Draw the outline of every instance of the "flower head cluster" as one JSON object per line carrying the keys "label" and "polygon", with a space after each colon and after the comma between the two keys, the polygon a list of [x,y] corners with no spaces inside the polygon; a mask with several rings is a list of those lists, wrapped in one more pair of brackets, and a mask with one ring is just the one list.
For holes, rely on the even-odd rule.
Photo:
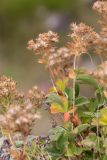
{"label": "flower head cluster", "polygon": [[42,106],[43,100],[45,97],[45,93],[36,86],[33,87],[33,88],[28,91],[28,95],[27,96],[30,101],[34,106],[35,109],[36,107],[36,109]]}
{"label": "flower head cluster", "polygon": [[0,76],[0,99],[4,98],[9,96],[17,98],[19,97],[23,97],[23,94],[18,91],[17,88],[17,84],[12,78],[4,76]]}
{"label": "flower head cluster", "polygon": [[70,68],[73,66],[74,56],[78,56],[84,53],[87,53],[88,50],[93,48],[96,43],[97,38],[98,40],[99,35],[90,27],[82,23],[81,23],[78,25],[73,23],[72,25],[71,23],[71,29],[72,33],[70,34],[71,40],[68,44],[67,47],[62,47],[58,49],[52,54],[50,54],[48,63],[49,65],[49,66],[53,67],[54,74],[59,76],[59,75],[63,76],[61,75],[67,76]]}
{"label": "flower head cluster", "polygon": [[49,60],[49,66],[53,67],[54,74],[57,75],[64,75],[66,74],[67,76],[68,70],[71,66],[72,68],[74,56],[70,50],[66,47],[62,47],[58,49],[58,51],[57,49],[55,53],[50,55]]}
{"label": "flower head cluster", "polygon": [[70,56],[71,56],[70,53],[69,49],[66,47],[61,47],[63,48],[59,48],[54,54],[50,55],[49,60],[49,65],[52,66],[56,64],[57,65],[66,63],[66,60],[69,60]]}
{"label": "flower head cluster", "polygon": [[[30,90],[28,96],[29,97],[26,97],[21,93],[17,90],[17,85],[15,81],[10,78],[5,76],[1,76],[0,79],[0,117],[0,126],[4,129],[8,131],[13,133],[16,132],[20,132],[25,135],[26,135],[30,134],[31,128],[33,124],[34,121],[40,117],[37,113],[37,107],[38,107],[42,104],[42,100],[44,95],[44,92],[39,90],[37,87],[34,87],[33,90]],[[35,107],[36,105],[36,109]]]}
{"label": "flower head cluster", "polygon": [[35,40],[30,40],[28,43],[28,49],[32,50],[36,53],[34,54],[40,54],[42,55],[42,59],[39,60],[39,63],[47,63],[48,59],[50,53],[53,53],[55,49],[54,46],[55,43],[58,42],[59,37],[58,37],[57,33],[55,33],[51,31],[50,31],[47,33],[39,34],[38,38],[34,41]]}
{"label": "flower head cluster", "polygon": [[34,112],[33,111],[33,105],[29,103],[26,103],[22,105],[12,105],[10,106],[5,114],[1,114],[0,117],[0,124],[2,128],[9,132],[13,132],[11,133],[17,132],[21,132],[24,136],[29,135],[31,130],[31,126],[32,126],[34,121],[39,118],[40,118],[40,115]]}
{"label": "flower head cluster", "polygon": [[12,79],[5,76],[1,76],[0,79],[0,97],[7,96],[10,94],[14,94],[14,93],[16,90],[16,82],[12,80]]}
{"label": "flower head cluster", "polygon": [[96,1],[93,6],[93,9],[97,11],[99,13],[104,17],[106,17],[107,15],[107,1]]}
{"label": "flower head cluster", "polygon": [[99,22],[101,26],[101,30],[99,34],[99,37],[97,38],[96,49],[96,53],[100,54],[104,54],[102,55],[106,56],[107,50],[107,1],[96,1],[93,6],[93,9],[97,11],[97,12],[101,14],[102,18]]}
{"label": "flower head cluster", "polygon": [[89,49],[91,49],[95,46],[97,41],[98,41],[99,36],[91,27],[81,23],[78,25],[73,23],[72,25],[71,23],[71,29],[72,33],[70,34],[71,40],[68,44],[67,42],[67,47],[62,47],[58,49],[55,49],[55,47],[53,47],[53,42],[58,42],[58,35],[55,33],[51,31],[50,31],[47,33],[40,34],[38,38],[37,38],[35,42],[32,40],[28,42],[28,48],[33,50],[36,54],[42,54],[42,59],[39,60],[39,62],[45,63],[48,68],[52,67],[53,71],[54,74],[62,77],[68,76],[69,69],[72,67],[75,55],[76,56],[78,56],[84,53],[87,53]]}
{"label": "flower head cluster", "polygon": [[84,53],[88,53],[86,52],[95,45],[97,37],[98,37],[98,34],[94,31],[92,27],[88,26],[83,23],[81,23],[78,25],[74,23],[72,25],[71,23],[71,28],[72,34],[71,32],[70,36],[72,39],[71,43],[70,41],[69,44],[69,48],[74,55],[80,55]]}

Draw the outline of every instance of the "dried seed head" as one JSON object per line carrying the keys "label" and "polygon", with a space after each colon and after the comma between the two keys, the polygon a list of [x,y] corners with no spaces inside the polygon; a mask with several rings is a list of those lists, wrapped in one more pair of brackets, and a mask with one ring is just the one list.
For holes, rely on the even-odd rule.
{"label": "dried seed head", "polygon": [[32,40],[31,39],[28,43],[28,49],[33,50],[37,56],[37,54],[40,54],[42,55],[42,57],[39,61],[39,63],[47,63],[49,55],[55,51],[55,49],[54,44],[59,41],[59,37],[58,37],[57,33],[55,33],[51,31],[50,31],[47,33],[39,34],[38,38],[34,41]]}
{"label": "dried seed head", "polygon": [[42,106],[43,101],[45,97],[45,93],[36,86],[35,86],[30,90],[28,91],[28,95],[27,96],[32,104],[34,105],[34,109],[35,107],[36,109]]}
{"label": "dried seed head", "polygon": [[107,47],[107,1],[96,1],[93,6],[93,9],[97,11],[101,16],[101,18],[102,18],[99,22],[101,26],[101,31],[99,32],[99,36],[96,41],[96,47],[95,47],[97,55],[98,54],[102,54],[101,56],[103,55],[106,59]]}
{"label": "dried seed head", "polygon": [[96,1],[93,6],[93,9],[97,11],[99,13],[104,17],[105,16],[107,16],[107,1]]}
{"label": "dried seed head", "polygon": [[62,47],[58,49],[58,51],[57,49],[55,53],[50,55],[49,60],[49,66],[53,68],[53,73],[54,71],[55,76],[60,76],[58,77],[63,76],[64,76],[68,74],[68,70],[71,66],[72,67],[74,56],[70,50],[66,47]]}
{"label": "dried seed head", "polygon": [[17,84],[12,78],[8,77],[7,77],[3,75],[4,76],[0,76],[0,97],[1,99],[6,97],[11,96],[13,99],[13,97],[16,98],[22,98],[23,96],[23,94],[18,91],[17,88]]}
{"label": "dried seed head", "polygon": [[66,60],[68,60],[71,56],[69,49],[65,47],[61,47],[63,48],[59,48],[55,53],[50,55],[49,60],[49,64],[50,66],[64,64],[64,61],[66,64]]}
{"label": "dried seed head", "polygon": [[[30,134],[31,128],[35,120],[36,120],[40,118],[40,114],[39,114],[35,112],[34,113],[33,105],[32,105],[28,103],[26,103],[21,106],[22,105],[12,105],[8,108],[7,112],[3,115],[1,113],[0,118],[0,124],[2,128],[10,132],[10,131],[14,133],[15,132],[21,132],[24,136],[25,134],[25,136]],[[30,107],[28,106],[30,105]]]}
{"label": "dried seed head", "polygon": [[5,76],[1,76],[0,79],[0,97],[7,96],[10,94],[14,94],[14,93],[16,90],[16,82],[12,80],[12,79]]}
{"label": "dried seed head", "polygon": [[68,43],[68,46],[70,50],[71,50],[73,54],[78,56],[79,55],[84,53],[88,53],[86,52],[95,45],[96,40],[98,36],[98,34],[94,31],[92,27],[88,26],[83,23],[81,23],[78,25],[77,26],[74,22],[72,25],[71,23],[71,28],[72,34],[71,32],[70,36],[72,39],[72,41]]}

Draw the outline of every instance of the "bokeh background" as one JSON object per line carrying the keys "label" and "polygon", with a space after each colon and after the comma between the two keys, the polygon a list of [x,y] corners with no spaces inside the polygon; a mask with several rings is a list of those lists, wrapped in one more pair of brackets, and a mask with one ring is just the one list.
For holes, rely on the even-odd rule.
{"label": "bokeh background", "polygon": [[48,30],[52,30],[59,33],[61,38],[60,45],[63,45],[67,39],[67,35],[69,32],[69,26],[71,22],[84,22],[87,24],[91,25],[97,29],[97,15],[92,9],[93,0],[0,0],[0,74],[5,74],[13,77],[18,82],[20,87],[25,91],[31,87],[36,84],[44,88],[44,87],[50,83],[48,72],[42,66],[37,63],[37,58],[32,52],[27,50],[27,42],[31,39],[37,37],[38,33],[47,32]]}

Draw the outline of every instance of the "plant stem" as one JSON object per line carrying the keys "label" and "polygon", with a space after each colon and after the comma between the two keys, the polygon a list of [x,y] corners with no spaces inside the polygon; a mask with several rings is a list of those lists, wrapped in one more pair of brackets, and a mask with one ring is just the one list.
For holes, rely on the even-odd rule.
{"label": "plant stem", "polygon": [[[75,105],[75,89],[76,77],[74,77],[73,82],[73,117],[75,114],[75,108],[76,110]],[[76,67],[76,60],[77,56],[75,54],[74,61],[74,65],[73,66],[75,71]]]}
{"label": "plant stem", "polygon": [[50,73],[50,78],[53,86],[57,94],[58,94],[57,91],[55,84],[55,80],[54,75],[50,66],[48,64],[48,68]]}

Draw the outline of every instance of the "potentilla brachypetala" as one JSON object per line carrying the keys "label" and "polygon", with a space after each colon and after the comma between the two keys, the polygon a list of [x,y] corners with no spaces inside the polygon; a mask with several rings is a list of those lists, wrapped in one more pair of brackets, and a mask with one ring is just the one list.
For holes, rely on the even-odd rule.
{"label": "potentilla brachypetala", "polygon": [[[57,47],[56,45],[59,41],[59,37],[57,33],[50,31],[46,33],[39,34],[39,36],[34,40],[30,40],[28,43],[28,49],[33,50],[35,55],[40,55],[39,63],[43,63],[50,72],[50,79],[52,83],[52,87],[50,88],[47,94],[36,86],[29,90],[27,94],[22,94],[17,88],[17,83],[12,79],[8,77],[4,76],[0,76],[0,125],[2,134],[6,133],[12,145],[13,149],[9,154],[15,155],[16,160],[26,160],[28,158],[32,160],[36,158],[41,159],[66,159],[66,160],[74,158],[75,160],[88,159],[99,159],[107,160],[107,121],[106,117],[107,107],[107,60],[103,61],[103,57],[106,58],[107,52],[107,1],[99,1],[99,0],[94,3],[93,9],[97,11],[101,15],[101,19],[99,22],[101,27],[99,32],[96,32],[92,27],[82,23],[79,24],[73,23],[70,26],[70,31],[69,35],[70,40],[62,47]],[[27,142],[32,130],[33,125],[36,120],[42,118],[38,111],[41,107],[45,109],[46,105],[49,112],[51,118],[50,122],[52,127],[51,131],[49,133],[49,141],[48,143],[42,139],[42,143],[34,140],[31,135],[31,140],[28,147]],[[93,71],[86,68],[79,68],[79,59],[82,54],[86,54],[91,58],[91,64],[93,60],[91,56],[93,52],[98,57],[100,57],[101,63]],[[16,149],[15,135],[19,132],[23,141],[20,152]],[[85,91],[85,96],[82,92],[86,84],[93,86],[94,94],[92,98],[92,91],[90,96],[88,98],[88,90]],[[1,147],[0,153],[5,148]],[[39,142],[43,147],[38,146]],[[41,155],[38,158],[37,155]]]}

